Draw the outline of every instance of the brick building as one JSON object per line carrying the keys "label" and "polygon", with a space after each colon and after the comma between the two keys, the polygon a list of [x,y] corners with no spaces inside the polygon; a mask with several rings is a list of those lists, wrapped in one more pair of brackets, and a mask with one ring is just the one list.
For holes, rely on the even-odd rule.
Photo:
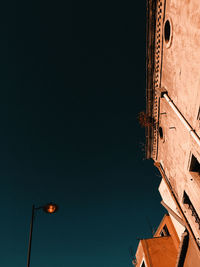
{"label": "brick building", "polygon": [[[161,204],[165,207],[168,212],[175,229],[180,242],[176,263],[168,266],[173,267],[173,266],[196,267],[200,266],[200,4],[199,0],[147,0],[147,46],[146,68],[147,72],[146,95],[146,113],[143,114],[145,127],[146,139],[146,159],[153,159],[155,165],[160,172],[162,178],[159,189],[162,199]],[[147,264],[143,266],[155,266]]]}

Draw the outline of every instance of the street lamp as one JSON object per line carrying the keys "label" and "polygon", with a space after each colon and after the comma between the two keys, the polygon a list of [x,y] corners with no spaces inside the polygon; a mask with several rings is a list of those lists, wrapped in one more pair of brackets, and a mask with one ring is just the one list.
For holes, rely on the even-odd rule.
{"label": "street lamp", "polygon": [[54,203],[48,203],[48,204],[40,208],[43,208],[43,211],[47,212],[45,213],[50,213],[50,214],[54,213],[58,210],[58,206]]}
{"label": "street lamp", "polygon": [[43,209],[44,212],[51,214],[55,213],[58,209],[58,205],[57,205],[54,203],[51,202],[43,206],[38,207],[32,206],[32,215],[30,228],[29,243],[28,252],[27,267],[31,266],[30,265],[31,248],[32,240],[33,224],[34,220],[35,210],[42,209]]}

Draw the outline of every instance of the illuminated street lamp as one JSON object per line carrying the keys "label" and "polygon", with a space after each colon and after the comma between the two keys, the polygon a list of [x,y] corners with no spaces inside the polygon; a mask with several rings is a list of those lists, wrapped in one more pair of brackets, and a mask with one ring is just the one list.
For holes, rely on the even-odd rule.
{"label": "illuminated street lamp", "polygon": [[50,213],[50,214],[54,213],[58,210],[58,206],[56,204],[52,203],[48,203],[48,204],[42,207],[43,209],[46,213]]}
{"label": "illuminated street lamp", "polygon": [[58,209],[58,205],[57,205],[54,203],[51,202],[45,205],[40,207],[35,207],[33,204],[32,209],[32,215],[30,229],[29,243],[28,252],[27,267],[31,266],[30,265],[31,248],[32,240],[33,225],[35,213],[35,210],[42,209],[43,209],[44,212],[51,214],[55,213]]}

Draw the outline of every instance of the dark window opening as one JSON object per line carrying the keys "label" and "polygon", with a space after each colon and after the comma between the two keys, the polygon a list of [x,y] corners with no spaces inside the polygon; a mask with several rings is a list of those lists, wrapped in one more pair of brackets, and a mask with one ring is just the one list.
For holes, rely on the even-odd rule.
{"label": "dark window opening", "polygon": [[145,262],[144,264],[144,260],[141,266],[142,267],[146,267]]}
{"label": "dark window opening", "polygon": [[189,171],[194,172],[198,172],[196,173],[200,174],[200,164],[196,157],[193,155],[192,156],[190,166],[190,167]]}
{"label": "dark window opening", "polygon": [[159,130],[159,135],[162,140],[163,137],[163,131],[162,127],[159,127],[158,132]]}
{"label": "dark window opening", "polygon": [[170,236],[170,234],[166,225],[164,225],[164,226],[161,232],[160,233],[161,238],[162,237],[166,236]]}
{"label": "dark window opening", "polygon": [[168,19],[165,23],[164,32],[165,41],[168,42],[169,42],[170,38],[171,30],[171,28],[169,20]]}

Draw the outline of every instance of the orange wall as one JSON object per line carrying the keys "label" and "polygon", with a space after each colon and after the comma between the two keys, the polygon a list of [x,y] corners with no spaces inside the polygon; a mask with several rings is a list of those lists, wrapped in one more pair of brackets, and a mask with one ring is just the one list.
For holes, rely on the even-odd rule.
{"label": "orange wall", "polygon": [[[143,259],[146,259],[145,260],[147,267],[175,267],[178,254],[179,244],[180,242],[177,234],[171,220],[169,215],[165,215],[158,228],[153,238],[140,240],[136,254],[136,258],[137,262],[136,267],[139,267],[141,264]],[[170,236],[160,237],[160,233],[165,224],[169,230]]]}
{"label": "orange wall", "polygon": [[162,220],[154,235],[154,237],[156,237],[160,236],[160,233],[162,229],[164,226],[165,225],[166,225],[169,231],[171,237],[172,237],[174,244],[174,245],[176,248],[177,251],[179,248],[180,241],[178,237],[177,233],[173,224],[169,215],[165,215]]}

